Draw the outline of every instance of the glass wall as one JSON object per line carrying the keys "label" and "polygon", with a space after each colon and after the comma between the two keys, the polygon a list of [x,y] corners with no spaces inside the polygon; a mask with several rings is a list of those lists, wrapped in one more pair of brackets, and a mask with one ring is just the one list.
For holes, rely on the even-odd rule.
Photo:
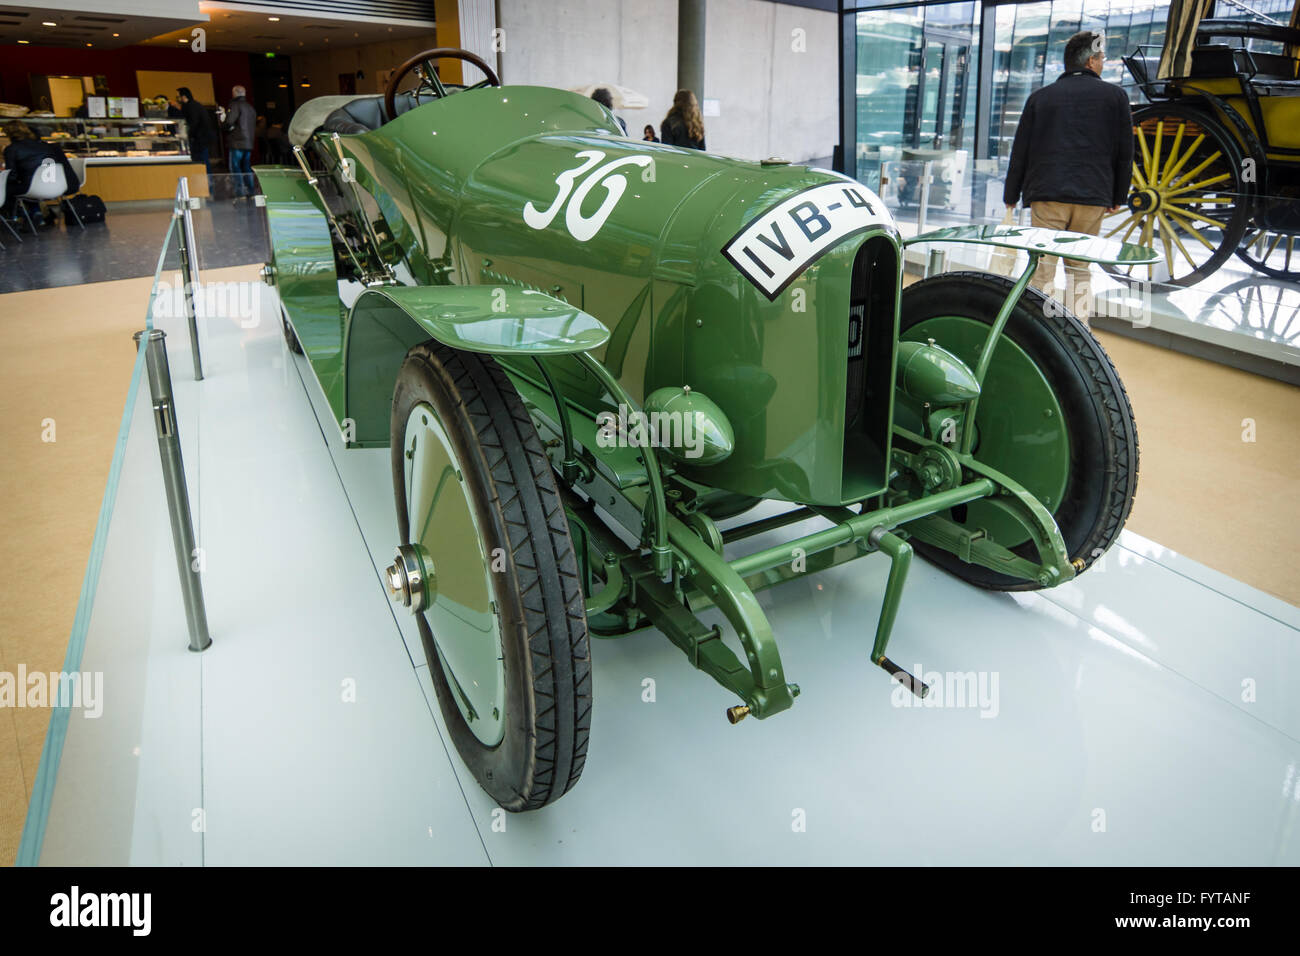
{"label": "glass wall", "polygon": [[[916,163],[933,162],[931,203],[937,210],[979,218],[998,204],[983,198],[982,180],[989,186],[1004,175],[1017,124],[1029,94],[1062,74],[1064,45],[1071,35],[1087,28],[1106,35],[1107,59],[1102,78],[1125,88],[1136,105],[1143,99],[1121,58],[1143,48],[1155,60],[1164,41],[1168,0],[1044,0],[1040,2],[924,2],[891,6],[888,0],[861,0],[845,4],[851,18],[855,35],[855,155],[846,156],[849,172],[899,207],[915,202]],[[1282,23],[1288,19],[1292,0],[1248,0],[1251,10]],[[1220,0],[1215,18],[1259,19],[1228,0]],[[977,140],[977,106],[986,112],[978,128],[988,131]],[[981,61],[980,36],[993,42]],[[985,76],[987,89],[979,89],[979,76]]]}
{"label": "glass wall", "polygon": [[[934,202],[945,206],[965,187],[969,164],[974,149],[979,38],[979,6],[974,1],[890,9],[858,14],[856,26],[856,66],[857,178],[878,192],[891,183],[891,164],[937,161],[942,168],[935,182]],[[919,202],[918,176],[899,174],[895,168],[893,199],[905,205]]]}
{"label": "glass wall", "polygon": [[978,6],[974,1],[881,10],[857,15],[857,103],[858,143],[869,147],[970,148],[973,144],[976,93],[975,66],[978,55]]}

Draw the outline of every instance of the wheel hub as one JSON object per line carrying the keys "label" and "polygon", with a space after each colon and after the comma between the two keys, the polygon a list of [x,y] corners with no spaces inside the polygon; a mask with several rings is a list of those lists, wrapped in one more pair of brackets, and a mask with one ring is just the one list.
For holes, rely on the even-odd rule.
{"label": "wheel hub", "polygon": [[1149,188],[1136,190],[1130,195],[1129,206],[1134,213],[1144,213],[1154,211],[1160,207],[1160,195],[1156,190]]}
{"label": "wheel hub", "polygon": [[422,547],[412,544],[402,544],[396,550],[395,563],[386,569],[386,578],[391,597],[401,605],[410,609],[412,613],[420,613],[431,605],[436,595],[436,579],[431,560]]}

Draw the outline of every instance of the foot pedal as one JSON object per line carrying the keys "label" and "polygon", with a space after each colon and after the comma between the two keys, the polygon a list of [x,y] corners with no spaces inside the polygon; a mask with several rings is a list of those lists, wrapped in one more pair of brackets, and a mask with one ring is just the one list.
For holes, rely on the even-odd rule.
{"label": "foot pedal", "polygon": [[877,661],[878,665],[919,698],[923,698],[928,694],[929,686],[893,662],[888,658],[883,656]]}

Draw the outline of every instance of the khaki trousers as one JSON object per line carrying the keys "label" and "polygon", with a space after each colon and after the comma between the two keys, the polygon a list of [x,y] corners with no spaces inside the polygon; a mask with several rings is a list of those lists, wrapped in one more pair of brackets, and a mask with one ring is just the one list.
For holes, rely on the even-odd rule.
{"label": "khaki trousers", "polygon": [[[1098,236],[1106,207],[1071,203],[1049,202],[1031,202],[1031,226],[1063,230]],[[1090,263],[1065,258],[1067,284],[1064,305],[1087,326],[1092,312],[1093,300],[1090,287]],[[1048,295],[1054,296],[1057,257],[1043,256],[1031,281],[1033,285]]]}

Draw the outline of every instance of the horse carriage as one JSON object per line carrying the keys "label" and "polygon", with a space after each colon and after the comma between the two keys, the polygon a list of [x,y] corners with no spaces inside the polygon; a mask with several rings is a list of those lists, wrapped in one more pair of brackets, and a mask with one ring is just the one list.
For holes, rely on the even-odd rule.
{"label": "horse carriage", "polygon": [[1140,46],[1123,61],[1149,103],[1133,111],[1135,142],[1132,189],[1128,205],[1104,224],[1102,234],[1155,247],[1163,252],[1163,260],[1152,264],[1107,266],[1108,270],[1123,277],[1190,287],[1214,272],[1234,254],[1261,274],[1284,280],[1300,280],[1300,0],[1294,6],[1289,24],[1212,18],[1216,0],[1173,0],[1165,42],[1156,60],[1152,47]]}

